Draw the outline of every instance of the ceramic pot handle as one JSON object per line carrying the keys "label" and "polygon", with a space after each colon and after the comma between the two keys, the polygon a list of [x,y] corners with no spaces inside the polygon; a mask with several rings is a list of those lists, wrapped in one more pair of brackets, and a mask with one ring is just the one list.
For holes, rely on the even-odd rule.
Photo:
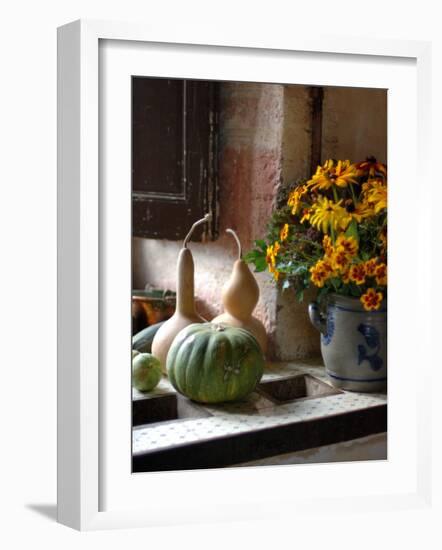
{"label": "ceramic pot handle", "polygon": [[321,334],[326,335],[326,324],[325,320],[321,314],[319,310],[318,304],[315,302],[311,302],[308,307],[308,311],[310,320],[313,325]]}

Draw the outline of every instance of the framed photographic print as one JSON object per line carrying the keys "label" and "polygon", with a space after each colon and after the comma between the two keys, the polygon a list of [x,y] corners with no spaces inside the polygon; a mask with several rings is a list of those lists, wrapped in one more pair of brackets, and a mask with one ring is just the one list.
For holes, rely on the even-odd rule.
{"label": "framed photographic print", "polygon": [[[423,394],[424,379],[413,376],[415,363],[428,374],[425,335],[431,317],[425,315],[426,294],[430,286],[430,254],[418,241],[428,222],[424,207],[415,214],[420,232],[407,232],[407,242],[419,259],[407,269],[407,249],[400,244],[407,226],[406,215],[413,207],[417,168],[425,165],[428,116],[429,47],[427,43],[295,38],[270,46],[257,43],[201,44],[196,40],[155,36],[141,26],[78,20],[59,29],[58,83],[59,145],[59,346],[58,499],[59,521],[79,529],[157,525],[167,523],[257,518],[312,507],[366,507],[423,506],[429,497],[431,475],[426,463],[429,437],[423,422],[429,408]],[[203,505],[216,495],[216,509]]]}

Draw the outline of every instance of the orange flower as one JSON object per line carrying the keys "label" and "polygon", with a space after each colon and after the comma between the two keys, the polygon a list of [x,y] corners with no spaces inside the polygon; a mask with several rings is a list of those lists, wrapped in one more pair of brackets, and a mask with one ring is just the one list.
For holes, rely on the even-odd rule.
{"label": "orange flower", "polygon": [[311,213],[310,209],[307,209],[307,208],[302,211],[303,215],[301,219],[300,218],[300,223],[302,223],[305,221],[309,221],[310,219]]}
{"label": "orange flower", "polygon": [[365,267],[367,276],[374,276],[375,274],[376,269],[377,265],[377,258],[371,258],[371,259],[365,262]]}
{"label": "orange flower", "polygon": [[380,308],[382,300],[383,300],[383,296],[381,292],[376,292],[376,290],[372,288],[369,288],[366,293],[361,296],[360,300],[363,305],[365,310],[369,311],[373,310],[377,310]]}
{"label": "orange flower", "polygon": [[325,255],[326,257],[330,257],[333,253],[333,246],[331,238],[326,234],[323,239],[322,243],[323,249],[324,247]]}
{"label": "orange flower", "polygon": [[386,286],[387,284],[387,267],[385,263],[381,263],[376,267],[375,274],[377,284],[382,286]]}
{"label": "orange flower", "polygon": [[333,268],[334,269],[340,271],[344,271],[347,267],[349,263],[349,258],[344,249],[337,249],[333,254],[331,258],[331,264]]}
{"label": "orange flower", "polygon": [[319,287],[323,287],[325,282],[333,273],[333,269],[331,265],[327,261],[323,260],[319,260],[315,265],[310,268],[311,276],[311,280],[315,286]]}
{"label": "orange flower", "polygon": [[348,284],[350,281],[350,269],[348,268],[346,269],[345,269],[341,276],[342,280],[344,284]]}
{"label": "orange flower", "polygon": [[377,162],[376,158],[372,157],[368,157],[365,161],[356,163],[356,167],[360,172],[368,174],[370,177],[374,177],[377,173],[381,174],[385,177],[387,171],[385,165],[379,162]]}
{"label": "orange flower", "polygon": [[351,266],[349,276],[350,280],[354,282],[358,285],[362,285],[365,281],[366,273],[365,266],[363,263],[359,263]]}
{"label": "orange flower", "polygon": [[340,234],[336,240],[336,247],[338,250],[341,249],[344,251],[347,256],[352,257],[357,254],[358,248],[358,243],[356,239],[352,237],[346,237],[344,234]]}

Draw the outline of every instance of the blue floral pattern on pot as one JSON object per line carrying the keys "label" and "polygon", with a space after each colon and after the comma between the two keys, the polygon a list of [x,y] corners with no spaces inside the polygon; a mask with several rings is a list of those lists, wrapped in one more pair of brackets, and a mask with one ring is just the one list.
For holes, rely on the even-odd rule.
{"label": "blue floral pattern on pot", "polygon": [[321,351],[327,373],[333,385],[343,389],[355,391],[385,391],[387,378],[387,313],[385,304],[380,310],[366,311],[359,299],[334,294],[330,295],[326,307],[321,312],[316,302],[309,305],[310,318],[313,324],[321,333]]}
{"label": "blue floral pattern on pot", "polygon": [[375,327],[361,323],[357,330],[364,336],[367,346],[373,350],[371,354],[363,344],[358,344],[358,362],[359,366],[363,361],[368,361],[370,368],[374,371],[378,371],[382,368],[383,362],[382,358],[378,355],[380,348],[380,337],[379,332]]}
{"label": "blue floral pattern on pot", "polygon": [[326,332],[325,334],[321,333],[321,341],[323,345],[329,345],[333,337],[335,325],[334,315],[334,311],[332,307],[329,307],[327,311],[326,322]]}

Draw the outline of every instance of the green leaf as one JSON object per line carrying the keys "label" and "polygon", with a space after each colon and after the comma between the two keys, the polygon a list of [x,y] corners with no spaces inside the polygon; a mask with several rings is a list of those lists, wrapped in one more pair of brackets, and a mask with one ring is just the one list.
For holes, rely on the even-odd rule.
{"label": "green leaf", "polygon": [[259,257],[262,256],[262,252],[256,250],[252,250],[248,252],[243,256],[243,260],[247,263],[251,263],[256,261],[255,260]]}
{"label": "green leaf", "polygon": [[357,240],[358,244],[359,243],[359,239],[358,226],[356,220],[353,219],[350,223],[346,231],[345,232],[345,236],[350,237],[352,237]]}
{"label": "green leaf", "polygon": [[267,263],[265,257],[257,257],[254,262],[255,266],[255,271],[258,272],[262,272],[266,270],[267,268]]}
{"label": "green leaf", "polygon": [[304,289],[299,289],[296,293],[296,297],[299,302],[302,302],[304,298]]}
{"label": "green leaf", "polygon": [[317,296],[317,301],[320,303],[325,297],[329,292],[329,290],[327,287],[323,287],[319,289]]}
{"label": "green leaf", "polygon": [[352,283],[350,285],[349,291],[350,289],[350,295],[354,297],[359,297],[360,295],[360,290],[356,284]]}
{"label": "green leaf", "polygon": [[292,273],[295,275],[302,275],[307,273],[308,271],[308,270],[307,266],[303,265],[298,265],[293,271]]}
{"label": "green leaf", "polygon": [[366,251],[362,251],[360,256],[363,261],[366,261],[370,259],[370,254],[367,252]]}
{"label": "green leaf", "polygon": [[264,240],[260,239],[261,240],[255,240],[255,245],[260,249],[265,252],[266,252],[267,248],[267,244]]}

